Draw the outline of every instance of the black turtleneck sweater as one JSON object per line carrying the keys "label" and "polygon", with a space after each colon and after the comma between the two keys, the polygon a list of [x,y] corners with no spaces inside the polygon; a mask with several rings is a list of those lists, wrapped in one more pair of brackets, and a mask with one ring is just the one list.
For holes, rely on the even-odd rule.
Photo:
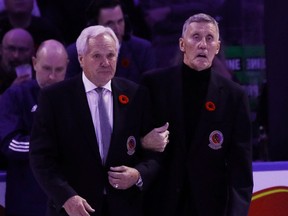
{"label": "black turtleneck sweater", "polygon": [[205,106],[205,102],[211,73],[211,68],[206,69],[202,71],[197,71],[188,67],[187,65],[183,64],[182,68],[183,88],[183,98],[184,116],[186,139],[187,148],[189,148],[197,127],[202,108]]}

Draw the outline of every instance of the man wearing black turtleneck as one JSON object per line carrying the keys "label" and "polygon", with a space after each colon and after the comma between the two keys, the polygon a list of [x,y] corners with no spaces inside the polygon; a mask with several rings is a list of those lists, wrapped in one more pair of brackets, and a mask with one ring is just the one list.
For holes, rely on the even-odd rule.
{"label": "man wearing black turtleneck", "polygon": [[[159,174],[147,195],[146,204],[146,215],[153,216],[159,215],[172,216],[247,216],[252,194],[253,182],[252,175],[251,128],[249,116],[248,97],[239,85],[215,73],[211,68],[213,59],[220,49],[219,31],[217,22],[211,16],[204,14],[196,14],[188,19],[183,26],[182,36],[179,40],[179,47],[184,56],[182,65],[152,71],[145,74],[142,83],[149,88],[154,110],[155,127],[163,125],[165,122],[169,122],[169,143],[163,153],[163,164]],[[143,146],[155,150],[152,145],[144,144],[147,137],[143,137]]]}

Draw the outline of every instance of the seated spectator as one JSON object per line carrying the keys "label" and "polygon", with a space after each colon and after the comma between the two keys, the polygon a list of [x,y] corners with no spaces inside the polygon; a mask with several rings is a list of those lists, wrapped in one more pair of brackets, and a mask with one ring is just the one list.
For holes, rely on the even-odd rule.
{"label": "seated spectator", "polygon": [[129,23],[126,22],[126,27],[127,29],[127,24],[129,25],[128,27],[133,33],[133,35],[146,39],[150,41],[151,39],[151,34],[147,24],[144,18],[143,11],[139,4],[139,0],[120,0],[121,3],[124,8],[125,14],[127,14]]}
{"label": "seated spectator", "polygon": [[31,79],[31,75],[25,72],[29,72],[29,66],[25,68],[17,73],[16,72],[19,68],[19,66],[29,64],[31,63],[31,59],[34,53],[34,44],[33,39],[29,32],[20,28],[16,28],[9,31],[4,35],[0,52],[1,53],[0,70],[0,97],[3,92],[11,85],[18,84]]}
{"label": "seated spectator", "polygon": [[4,0],[6,10],[6,14],[0,18],[0,41],[4,34],[8,31],[13,28],[22,28],[27,30],[32,36],[34,40],[36,49],[42,41],[49,39],[53,39],[62,40],[61,34],[58,29],[54,26],[47,20],[43,18],[32,15],[33,6],[34,0],[17,1],[13,0]]}
{"label": "seated spectator", "polygon": [[[83,29],[86,25],[86,14],[85,14],[87,7],[95,0],[60,0],[39,0],[38,3],[41,13],[42,17],[46,18],[54,24],[61,32],[65,42],[68,44],[75,42],[79,34]],[[138,1],[132,0],[120,0],[121,4],[123,3],[125,6],[125,14],[128,13],[130,23],[126,23],[126,25],[131,23],[131,28],[133,29],[133,33],[137,36],[148,39],[150,35],[140,7],[139,8]],[[77,16],[74,14],[77,13]],[[69,5],[69,7],[66,6]],[[73,23],[73,25],[70,24]]]}
{"label": "seated spectator", "polygon": [[[35,0],[32,2],[34,3],[33,6],[32,14],[39,17],[40,16],[41,16],[37,1]],[[0,1],[0,14],[2,14],[6,9],[3,1]]]}
{"label": "seated spectator", "polygon": [[[101,25],[109,27],[114,31],[121,45],[119,53],[116,72],[115,76],[123,77],[136,82],[139,82],[141,74],[148,70],[155,68],[155,57],[152,51],[152,47],[150,42],[144,39],[132,35],[128,32],[124,30],[126,25],[124,13],[121,5],[119,1],[115,0],[95,0],[88,9],[87,13],[88,25]],[[81,72],[82,70],[80,67],[78,60],[78,56],[75,43],[70,45],[67,49],[70,61],[68,67],[67,73],[67,77],[71,77]]]}
{"label": "seated spectator", "polygon": [[5,205],[7,216],[41,216],[45,215],[47,198],[46,196],[35,180],[29,165],[29,149],[30,131],[32,126],[34,113],[37,108],[37,99],[40,89],[60,81],[64,79],[68,61],[65,47],[57,41],[53,40],[48,40],[41,44],[33,60],[33,64],[36,74],[36,80],[31,80],[16,86],[12,86],[5,92],[0,100],[0,144],[2,153],[4,153],[8,160],[8,165],[7,169]]}

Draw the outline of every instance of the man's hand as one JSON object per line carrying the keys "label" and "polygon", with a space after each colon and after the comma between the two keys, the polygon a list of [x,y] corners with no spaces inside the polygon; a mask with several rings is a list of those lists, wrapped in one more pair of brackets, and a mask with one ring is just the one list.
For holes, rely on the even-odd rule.
{"label": "man's hand", "polygon": [[65,202],[63,206],[66,212],[69,216],[87,216],[91,215],[88,213],[91,212],[91,213],[95,211],[87,202],[86,200],[81,197],[77,195],[70,198]]}
{"label": "man's hand", "polygon": [[110,167],[110,171],[108,171],[108,176],[109,182],[114,188],[123,190],[127,189],[136,184],[140,176],[139,171],[134,168],[129,167],[125,166],[119,166],[117,167]]}
{"label": "man's hand", "polygon": [[166,124],[161,127],[157,128],[155,128],[147,134],[141,139],[141,143],[143,147],[144,148],[150,150],[159,152],[163,152],[164,151],[166,146],[169,142],[169,130],[168,132],[169,123],[167,122]]}

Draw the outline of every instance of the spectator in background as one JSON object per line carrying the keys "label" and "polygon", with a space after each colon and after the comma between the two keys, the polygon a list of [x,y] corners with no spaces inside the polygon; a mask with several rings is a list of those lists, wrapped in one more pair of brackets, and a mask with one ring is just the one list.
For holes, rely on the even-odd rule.
{"label": "spectator in background", "polygon": [[57,41],[53,40],[48,40],[41,44],[33,60],[33,64],[36,74],[36,80],[31,80],[16,86],[12,86],[5,92],[0,100],[0,142],[1,150],[8,159],[8,163],[6,183],[6,216],[41,216],[45,215],[46,204],[47,200],[46,196],[40,188],[34,178],[29,165],[29,142],[31,129],[35,112],[38,104],[37,99],[40,89],[51,85],[64,79],[68,61],[65,47]]}
{"label": "spectator in background", "polygon": [[[182,36],[179,40],[179,47],[183,55],[182,63],[176,66],[152,71],[144,74],[143,83],[150,91],[153,107],[153,117],[157,124],[161,125],[168,121],[170,134],[169,143],[165,149],[163,164],[160,169],[160,173],[154,184],[149,191],[146,198],[147,204],[144,208],[148,216],[230,216],[235,215],[244,216],[248,214],[253,189],[252,162],[251,125],[248,98],[241,86],[213,72],[211,63],[220,49],[219,30],[217,22],[211,16],[201,13],[190,17],[183,25]],[[146,142],[144,137],[142,143],[144,147],[149,148]],[[154,151],[154,144],[150,146]]]}
{"label": "spectator in background", "polygon": [[157,57],[157,67],[163,67],[170,66],[175,64],[175,58],[177,58],[178,48],[178,40],[181,35],[180,33],[181,31],[182,25],[187,18],[193,14],[204,12],[208,13],[215,17],[217,16],[222,5],[225,0],[176,0],[178,1],[172,0],[165,1],[161,0],[140,0],[140,6],[143,10],[145,19],[150,30],[152,43],[155,53]]}
{"label": "spectator in background", "polygon": [[47,20],[41,17],[37,17],[32,15],[33,5],[33,0],[18,1],[16,0],[3,0],[6,8],[6,12],[4,16],[0,20],[0,39],[2,39],[3,35],[8,31],[13,28],[22,28],[28,31],[32,36],[34,40],[35,45],[36,49],[42,41],[49,39],[53,39],[62,40],[62,37],[58,29],[54,26]]}
{"label": "spectator in background", "polygon": [[[58,27],[61,31],[65,41],[67,45],[68,44],[74,43],[82,29],[86,27],[87,22],[86,11],[88,7],[94,0],[57,0],[39,0],[38,3],[42,16],[48,19]],[[131,27],[135,35],[147,39],[150,35],[145,21],[142,15],[141,9],[138,4],[138,0],[120,0],[121,4],[123,3],[125,6],[125,15],[126,11],[130,18],[129,20],[130,22],[125,24],[127,25],[131,22]],[[66,6],[69,5],[69,7]],[[74,15],[77,14],[77,16]],[[73,23],[73,25],[70,24]]]}
{"label": "spectator in background", "polygon": [[[114,31],[120,43],[120,48],[116,72],[115,76],[119,77],[123,77],[136,82],[139,82],[140,76],[146,71],[155,68],[155,57],[152,50],[151,43],[146,40],[140,38],[132,35],[131,36],[130,32],[125,31],[126,22],[122,7],[119,1],[115,0],[95,0],[89,7],[87,12],[88,26],[97,24],[109,27]],[[69,56],[70,62],[68,66],[67,77],[71,77],[81,72],[82,71],[79,64],[78,60],[78,56],[75,43],[67,48]]]}
{"label": "spectator in background", "polygon": [[[35,0],[33,2],[33,7],[32,14],[35,16],[39,16],[37,17],[41,16],[37,1]],[[4,1],[0,1],[0,18],[3,12],[5,12],[6,8],[5,9]]]}
{"label": "spectator in background", "polygon": [[120,0],[124,13],[127,17],[126,21],[126,25],[128,25],[132,27],[128,27],[133,35],[146,39],[150,41],[151,40],[151,36],[150,31],[146,22],[143,15],[143,11],[139,4],[139,0]]}
{"label": "spectator in background", "polygon": [[[31,59],[34,53],[34,44],[33,39],[29,32],[23,29],[19,28],[15,28],[7,32],[4,36],[2,42],[1,51],[0,74],[0,97],[3,92],[11,85],[18,84],[31,79],[31,68],[29,67],[31,63]],[[22,67],[23,65],[27,66]],[[17,69],[18,75],[16,72]]]}

